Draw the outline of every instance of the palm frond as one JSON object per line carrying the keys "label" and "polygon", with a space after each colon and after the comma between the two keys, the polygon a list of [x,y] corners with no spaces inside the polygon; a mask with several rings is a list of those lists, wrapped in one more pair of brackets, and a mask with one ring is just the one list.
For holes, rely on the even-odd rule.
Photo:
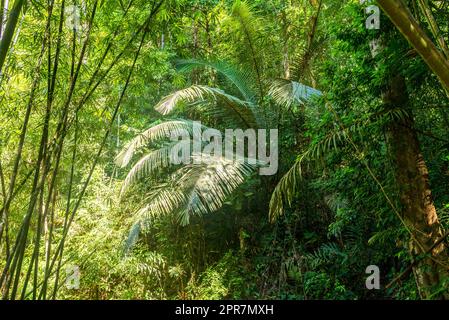
{"label": "palm frond", "polygon": [[156,105],[155,109],[163,115],[167,115],[181,102],[193,103],[197,102],[213,102],[225,108],[234,114],[244,124],[248,127],[258,127],[258,121],[254,112],[256,107],[251,103],[242,100],[226,93],[222,90],[206,86],[198,85],[193,85],[191,87],[179,90],[171,94],[164,98]]}
{"label": "palm frond", "polygon": [[323,6],[323,0],[320,0],[313,4],[316,9],[310,20],[310,28],[308,32],[307,40],[307,44],[302,53],[301,51],[298,59],[296,59],[292,66],[292,75],[294,80],[303,81],[308,78],[309,79],[313,78],[313,73],[311,69],[312,62],[316,56],[326,51],[322,48],[327,39],[323,38],[317,39],[317,34],[319,17],[321,13]]}
{"label": "palm frond", "polygon": [[161,188],[145,207],[140,210],[138,214],[145,214],[150,218],[154,218],[159,216],[177,212],[179,221],[183,225],[188,225],[191,216],[195,215],[199,216],[216,211],[221,208],[227,197],[239,186],[244,182],[246,177],[252,173],[255,166],[251,165],[246,160],[229,160],[223,157],[219,157],[202,154],[192,156],[195,163],[196,157],[202,157],[201,164],[195,164],[188,165],[176,171],[173,176],[171,184]]}
{"label": "palm frond", "polygon": [[252,87],[251,83],[252,81],[251,76],[248,72],[244,72],[238,69],[232,65],[226,62],[222,61],[207,61],[196,59],[190,59],[186,60],[177,60],[176,64],[179,71],[182,72],[189,72],[199,67],[207,67],[211,68],[215,70],[221,74],[231,83],[237,88],[242,96],[246,101],[254,103],[254,99],[256,95]]}
{"label": "palm frond", "polygon": [[171,121],[166,121],[162,123],[151,126],[151,127],[137,136],[128,143],[115,158],[115,162],[118,166],[123,167],[127,166],[135,152],[140,148],[153,142],[164,138],[168,138],[175,134],[179,136],[186,130],[190,133],[198,127],[194,126],[192,121],[184,120],[173,120]]}
{"label": "palm frond", "polygon": [[312,253],[306,254],[304,255],[304,259],[306,263],[310,268],[315,269],[324,264],[331,263],[335,263],[335,259],[338,257],[344,258],[345,256],[338,244],[334,243],[324,243],[319,249]]}
{"label": "palm frond", "polygon": [[121,197],[129,187],[131,185],[141,178],[150,175],[158,169],[168,167],[171,163],[170,161],[171,151],[174,144],[170,144],[150,152],[139,160],[133,167],[129,172],[124,181],[122,185],[121,192]]}
{"label": "palm frond", "polygon": [[302,165],[304,161],[312,161],[321,159],[333,150],[337,150],[339,146],[346,143],[348,138],[348,131],[355,133],[360,133],[359,126],[356,124],[344,129],[337,129],[331,132],[326,136],[317,142],[312,144],[306,151],[299,156],[295,163],[285,175],[281,178],[272,195],[270,202],[270,213],[269,213],[271,221],[275,220],[284,213],[284,204],[291,205],[294,196],[296,192],[297,185],[302,178]]}
{"label": "palm frond", "polygon": [[323,37],[318,39],[314,39],[310,45],[309,45],[297,54],[297,58],[294,59],[291,65],[291,75],[290,79],[293,79],[297,81],[310,81],[313,77],[313,68],[312,70],[313,61],[317,59],[325,52],[324,48],[328,40]]}
{"label": "palm frond", "polygon": [[283,79],[276,79],[271,86],[268,94],[276,101],[276,103],[289,109],[293,104],[303,104],[309,101],[315,96],[319,97],[322,95],[321,91],[315,89],[297,82]]}
{"label": "palm frond", "polygon": [[208,156],[207,160],[208,164],[204,169],[194,185],[191,189],[185,208],[179,212],[179,216],[181,224],[185,225],[189,223],[190,216],[195,215],[201,215],[216,211],[222,207],[227,197],[244,182],[246,177],[250,175],[253,171],[253,166],[249,165],[247,161],[231,161],[221,157]]}
{"label": "palm frond", "polygon": [[276,220],[279,216],[283,215],[285,208],[284,209],[285,204],[291,205],[294,195],[295,195],[298,182],[302,177],[302,162],[303,158],[301,156],[289,170],[280,180],[274,190],[271,197],[269,205],[269,217],[272,222]]}
{"label": "palm frond", "polygon": [[245,41],[246,53],[245,51],[243,56],[250,57],[250,59],[257,77],[257,81],[259,88],[260,94],[262,94],[262,66],[260,53],[257,47],[256,40],[262,32],[262,26],[259,19],[254,13],[253,7],[245,1],[235,0],[231,10],[231,16],[239,25]]}
{"label": "palm frond", "polygon": [[150,198],[148,203],[143,207],[135,214],[138,216],[143,216],[150,220],[164,215],[168,215],[172,213],[184,203],[186,197],[182,189],[178,190],[174,188],[161,188],[156,195]]}
{"label": "palm frond", "polygon": [[204,214],[208,212],[213,212],[221,208],[227,197],[239,186],[246,180],[244,179],[253,172],[254,166],[250,165],[247,160],[229,160],[223,157],[207,156],[207,159],[202,155],[207,164],[199,178],[192,189],[195,194],[191,194],[190,200],[184,212],[188,214],[192,213],[200,215]]}
{"label": "palm frond", "polygon": [[370,115],[366,119],[361,119],[342,129],[338,128],[334,130],[318,141],[314,143],[300,156],[291,168],[280,180],[273,193],[270,202],[269,211],[270,220],[274,221],[284,213],[284,204],[290,206],[294,197],[298,183],[302,178],[302,165],[304,161],[312,161],[321,159],[334,150],[338,150],[340,147],[348,142],[350,137],[360,136],[364,135],[367,127],[373,125],[377,125],[381,123],[395,121],[401,121],[406,117],[410,116],[406,110],[400,109],[393,109]]}
{"label": "palm frond", "polygon": [[387,228],[389,229],[379,231],[374,233],[368,241],[369,246],[370,245],[376,245],[374,244],[384,245],[393,239],[397,239],[399,235],[398,236],[399,231],[393,228]]}

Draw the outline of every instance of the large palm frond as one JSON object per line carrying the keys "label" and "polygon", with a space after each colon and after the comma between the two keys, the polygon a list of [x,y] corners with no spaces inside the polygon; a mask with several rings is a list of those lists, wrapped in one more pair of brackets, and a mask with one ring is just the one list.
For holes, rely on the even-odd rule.
{"label": "large palm frond", "polygon": [[225,77],[229,82],[237,88],[244,100],[250,102],[254,103],[256,94],[252,87],[252,82],[253,80],[250,73],[245,72],[226,62],[222,61],[207,61],[196,59],[190,59],[186,60],[177,60],[176,63],[177,67],[180,72],[189,72],[199,67],[207,67],[211,68],[215,70]]}
{"label": "large palm frond", "polygon": [[[193,126],[193,121],[187,120],[170,120],[150,126],[150,128],[133,138],[120,152],[115,159],[115,162],[118,166],[123,167],[127,166],[130,161],[137,150],[146,145],[148,145],[156,141],[174,136],[181,136],[186,129],[191,134],[193,134],[193,130],[199,129],[199,126]],[[201,127],[203,130],[205,127]]]}
{"label": "large palm frond", "polygon": [[302,178],[302,166],[304,162],[316,161],[323,158],[333,150],[337,150],[341,145],[345,145],[349,140],[349,133],[353,134],[353,135],[362,133],[361,128],[362,123],[360,122],[343,129],[337,128],[318,141],[310,145],[308,149],[298,157],[294,164],[284,176],[280,180],[275,189],[270,200],[269,213],[271,221],[275,220],[284,213],[284,205],[291,205],[299,183]]}
{"label": "large palm frond", "polygon": [[276,103],[289,109],[293,104],[303,104],[309,101],[315,96],[318,97],[322,95],[321,91],[315,89],[300,83],[293,81],[282,79],[276,79],[272,84],[269,91],[269,95],[274,99]]}
{"label": "large palm frond", "polygon": [[173,143],[150,152],[141,158],[132,168],[129,172],[124,181],[122,185],[121,192],[121,196],[128,189],[130,185],[134,183],[139,179],[146,176],[149,176],[154,173],[157,169],[168,167],[170,163],[171,150],[174,145]]}
{"label": "large palm frond", "polygon": [[219,107],[225,108],[246,126],[251,128],[258,127],[260,123],[258,119],[258,113],[254,104],[240,99],[234,96],[227,94],[223,90],[201,85],[193,85],[191,87],[179,90],[165,97],[156,105],[155,109],[162,114],[165,115],[169,114],[179,103],[183,102],[190,103],[213,102]]}
{"label": "large palm frond", "polygon": [[193,164],[187,165],[177,170],[173,175],[170,183],[166,184],[154,193],[155,194],[143,208],[139,210],[138,215],[143,215],[150,219],[160,216],[176,212],[178,213],[178,219],[182,225],[188,225],[191,216],[196,215],[200,216],[220,209],[228,196],[240,185],[244,182],[246,177],[250,175],[255,167],[244,160],[230,160],[223,157],[219,157],[202,154],[193,156],[193,158],[201,156],[203,160],[201,164]]}

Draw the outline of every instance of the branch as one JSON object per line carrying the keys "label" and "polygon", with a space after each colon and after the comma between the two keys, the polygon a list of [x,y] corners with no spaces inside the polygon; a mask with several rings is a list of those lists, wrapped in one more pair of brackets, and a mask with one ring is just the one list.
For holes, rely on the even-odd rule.
{"label": "branch", "polygon": [[445,41],[443,36],[441,35],[441,31],[437,23],[429,6],[429,4],[428,0],[419,0],[418,2],[421,9],[426,17],[427,20],[431,28],[432,33],[435,38],[438,42],[447,60],[449,57],[449,49]]}
{"label": "branch", "polygon": [[414,260],[400,275],[395,278],[385,287],[386,289],[390,288],[393,284],[397,282],[406,276],[412,271],[413,267],[417,265],[419,261],[420,261],[428,254],[445,240],[449,235],[449,231],[448,231],[437,241],[420,257]]}
{"label": "branch", "polygon": [[418,23],[414,18],[409,10],[402,0],[378,0],[379,5],[389,17],[391,21],[395,24],[398,29],[416,50],[421,56],[426,63],[437,76],[446,90],[449,90],[449,62],[442,53],[435,45],[432,41],[420,27]]}

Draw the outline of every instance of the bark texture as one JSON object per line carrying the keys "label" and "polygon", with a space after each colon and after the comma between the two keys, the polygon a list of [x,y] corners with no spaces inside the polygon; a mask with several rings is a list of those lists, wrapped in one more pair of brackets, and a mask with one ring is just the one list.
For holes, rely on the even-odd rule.
{"label": "bark texture", "polygon": [[[395,175],[399,191],[403,218],[411,230],[413,235],[410,241],[410,250],[413,258],[431,251],[428,255],[418,263],[413,270],[420,293],[423,298],[439,298],[449,299],[448,291],[434,294],[438,286],[442,284],[442,280],[447,277],[448,251],[444,242],[434,246],[444,233],[438,218],[432,197],[427,166],[421,152],[418,138],[414,126],[413,116],[409,113],[405,118],[392,121],[388,128],[388,139],[391,155],[395,164]],[[409,102],[404,79],[399,76],[392,79],[389,88],[385,92],[383,98],[386,107],[408,109]]]}

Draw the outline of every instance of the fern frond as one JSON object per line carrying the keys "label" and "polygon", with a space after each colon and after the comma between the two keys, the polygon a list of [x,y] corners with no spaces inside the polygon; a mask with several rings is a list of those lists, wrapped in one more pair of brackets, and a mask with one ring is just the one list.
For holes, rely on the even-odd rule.
{"label": "fern frond", "polygon": [[322,245],[319,249],[312,253],[304,255],[304,261],[308,264],[310,268],[315,269],[323,264],[330,263],[335,263],[335,258],[339,256],[343,257],[345,256],[338,244],[334,243],[327,243]]}

